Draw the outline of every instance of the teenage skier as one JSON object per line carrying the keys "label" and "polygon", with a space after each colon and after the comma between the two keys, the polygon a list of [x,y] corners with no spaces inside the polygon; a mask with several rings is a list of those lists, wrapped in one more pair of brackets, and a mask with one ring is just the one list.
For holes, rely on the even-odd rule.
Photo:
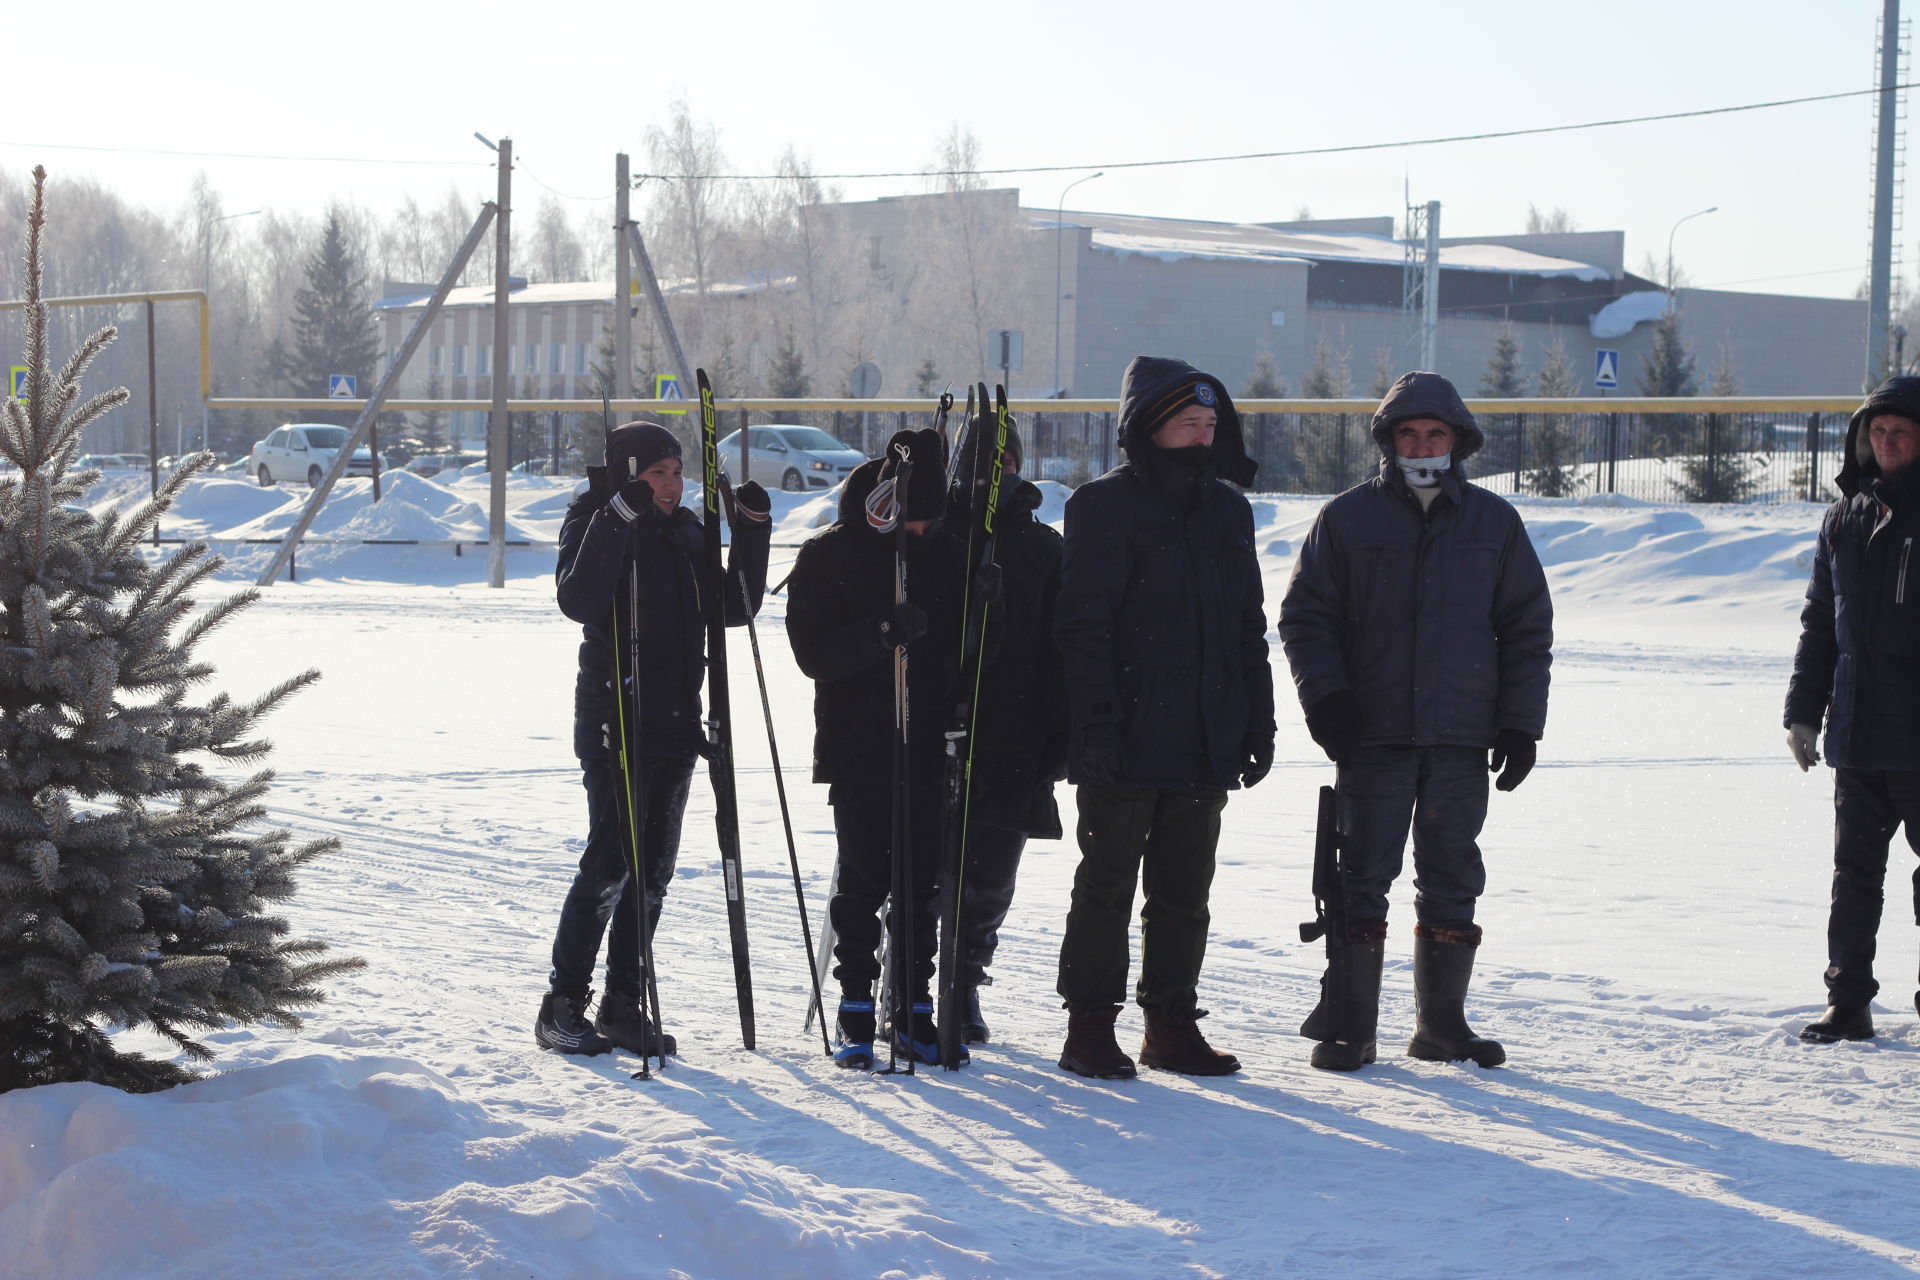
{"label": "teenage skier", "polygon": [[[696,759],[704,747],[700,693],[706,665],[702,601],[721,591],[729,625],[742,625],[758,608],[764,591],[771,526],[769,497],[758,483],[748,482],[735,494],[728,582],[715,584],[703,567],[703,520],[679,505],[684,486],[680,445],[668,428],[634,421],[609,432],[605,469],[593,468],[563,520],[556,578],[559,608],[583,629],[575,694],[574,744],[588,798],[589,832],[586,847],[562,908],[553,944],[550,989],[541,1002],[534,1033],[540,1046],[572,1054],[598,1054],[616,1046],[641,1054],[677,1052],[676,1040],[643,1015],[641,939],[622,814],[629,788],[652,929],[676,862],[682,816]],[[592,968],[611,915],[612,929],[606,956],[606,989],[591,1023],[587,1018]],[[638,616],[637,652],[617,655],[626,688],[612,688],[615,625],[623,639]],[[634,778],[621,776],[617,761],[623,733]]]}

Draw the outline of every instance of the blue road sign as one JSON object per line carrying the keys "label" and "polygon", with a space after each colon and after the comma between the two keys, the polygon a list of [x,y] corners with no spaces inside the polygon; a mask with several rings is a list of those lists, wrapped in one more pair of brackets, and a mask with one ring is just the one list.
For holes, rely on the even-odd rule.
{"label": "blue road sign", "polygon": [[[668,374],[656,374],[654,399],[685,401],[686,395],[677,376]],[[684,414],[688,412],[683,408],[667,408],[663,406],[656,411],[662,414]]]}
{"label": "blue road sign", "polygon": [[28,366],[10,366],[9,393],[12,398],[19,399],[24,397]]}
{"label": "blue road sign", "polygon": [[1619,354],[1618,350],[1598,349],[1595,353],[1594,385],[1599,389],[1617,389],[1619,382]]}
{"label": "blue road sign", "polygon": [[353,375],[331,374],[329,378],[329,398],[348,399],[356,399],[356,379]]}

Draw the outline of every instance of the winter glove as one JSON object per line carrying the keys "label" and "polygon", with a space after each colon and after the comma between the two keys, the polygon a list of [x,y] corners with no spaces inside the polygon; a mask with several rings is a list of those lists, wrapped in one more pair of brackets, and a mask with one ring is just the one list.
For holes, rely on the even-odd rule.
{"label": "winter glove", "polygon": [[649,519],[658,514],[652,487],[644,477],[635,476],[625,482],[614,494],[607,507],[625,523],[629,525]]}
{"label": "winter glove", "polygon": [[1072,772],[1090,782],[1102,785],[1114,786],[1118,773],[1126,767],[1117,728],[1109,723],[1094,723],[1086,726],[1080,735]]}
{"label": "winter glove", "polygon": [[1491,752],[1489,770],[1501,774],[1495,783],[1496,789],[1505,792],[1512,792],[1523,782],[1535,765],[1537,752],[1537,741],[1522,731],[1514,729],[1500,729],[1496,736],[1496,743]]}
{"label": "winter glove", "polygon": [[1314,741],[1336,765],[1352,752],[1358,741],[1358,705],[1349,690],[1341,689],[1324,696],[1305,712],[1308,730]]}
{"label": "winter glove", "polygon": [[888,616],[881,619],[878,624],[879,637],[884,648],[890,649],[907,646],[927,633],[928,625],[928,616],[924,610],[910,603],[901,602],[895,604]]}
{"label": "winter glove", "polygon": [[981,566],[975,573],[973,584],[973,590],[982,604],[989,607],[998,605],[1002,602],[1004,591],[1004,579],[1001,567],[996,563],[989,563]]}
{"label": "winter glove", "polygon": [[1274,739],[1272,734],[1252,732],[1244,736],[1241,748],[1240,781],[1244,787],[1251,788],[1269,775],[1274,759]]}
{"label": "winter glove", "polygon": [[729,527],[736,530],[753,527],[767,522],[770,518],[771,504],[769,495],[758,482],[750,480],[735,491],[733,506],[729,520]]}
{"label": "winter glove", "polygon": [[1787,740],[1794,759],[1804,773],[1821,760],[1817,747],[1818,728],[1804,724],[1796,723],[1790,726]]}

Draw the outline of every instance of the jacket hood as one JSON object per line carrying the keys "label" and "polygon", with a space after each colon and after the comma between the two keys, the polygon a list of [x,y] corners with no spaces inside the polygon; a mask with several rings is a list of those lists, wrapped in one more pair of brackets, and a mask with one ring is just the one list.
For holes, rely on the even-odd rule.
{"label": "jacket hood", "polygon": [[1140,450],[1151,446],[1151,433],[1172,414],[1167,406],[1180,407],[1187,403],[1201,403],[1216,410],[1217,422],[1212,450],[1214,470],[1219,477],[1246,488],[1251,486],[1259,466],[1246,452],[1240,421],[1225,386],[1215,377],[1180,359],[1139,355],[1130,362],[1123,377],[1118,443],[1131,459],[1141,461]]}
{"label": "jacket hood", "polygon": [[862,463],[852,471],[842,485],[837,518],[839,523],[853,525],[863,529],[867,528],[865,503],[879,481],[884,459],[874,458]]}
{"label": "jacket hood", "polygon": [[1458,438],[1451,454],[1456,463],[1478,452],[1484,446],[1484,434],[1452,383],[1444,377],[1433,372],[1416,371],[1402,374],[1387,391],[1373,417],[1372,434],[1383,455],[1390,461],[1396,456],[1390,433],[1397,423],[1414,418],[1434,418],[1454,428]]}
{"label": "jacket hood", "polygon": [[1850,497],[1859,492],[1868,480],[1880,477],[1880,469],[1874,458],[1866,429],[1872,418],[1884,414],[1896,414],[1920,424],[1920,376],[1900,375],[1888,379],[1874,389],[1850,418],[1841,468],[1834,481],[1844,495]]}

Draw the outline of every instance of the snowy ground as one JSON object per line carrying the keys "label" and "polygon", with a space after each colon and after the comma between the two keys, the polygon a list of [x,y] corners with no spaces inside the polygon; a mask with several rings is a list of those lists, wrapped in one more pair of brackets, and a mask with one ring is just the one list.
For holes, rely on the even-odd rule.
{"label": "snowy ground", "polygon": [[[733,651],[760,1048],[740,1048],[708,796],[697,785],[661,937],[663,1003],[683,1054],[654,1082],[630,1081],[631,1059],[568,1060],[536,1050],[529,1035],[552,928],[585,825],[568,724],[575,632],[551,607],[550,551],[514,552],[506,591],[482,588],[483,558],[370,547],[280,586],[212,646],[226,686],[248,693],[311,663],[327,677],[279,714],[275,817],[302,835],[340,835],[346,849],[308,874],[293,912],[302,928],[367,959],[298,1035],[245,1029],[217,1036],[222,1075],[154,1097],[67,1085],[0,1096],[0,1275],[17,1278],[268,1276],[1081,1277],[1898,1275],[1920,1270],[1920,1029],[1907,996],[1916,953],[1896,866],[1877,1042],[1814,1049],[1793,1036],[1820,1002],[1830,777],[1790,765],[1778,716],[1817,511],[1521,502],[1561,610],[1552,710],[1540,768],[1519,792],[1494,798],[1476,1020],[1507,1043],[1511,1065],[1494,1071],[1413,1062],[1396,1053],[1410,1027],[1409,910],[1397,915],[1385,987],[1382,1063],[1350,1077],[1313,1072],[1295,1028],[1311,1005],[1320,958],[1294,931],[1307,914],[1313,789],[1332,775],[1286,703],[1274,776],[1228,806],[1204,991],[1209,1033],[1247,1063],[1235,1078],[1088,1083],[1053,1066],[1064,1027],[1051,976],[1075,855],[1059,843],[1031,846],[986,1006],[997,1035],[966,1071],[897,1079],[838,1072],[804,1033],[805,965],[744,636]],[[806,781],[811,692],[792,664],[777,596],[759,620],[810,908],[820,912],[833,848],[824,794]],[[1315,502],[1258,501],[1269,591],[1277,597]],[[557,496],[522,486],[515,503],[535,537]],[[784,544],[816,514],[782,497]]]}

